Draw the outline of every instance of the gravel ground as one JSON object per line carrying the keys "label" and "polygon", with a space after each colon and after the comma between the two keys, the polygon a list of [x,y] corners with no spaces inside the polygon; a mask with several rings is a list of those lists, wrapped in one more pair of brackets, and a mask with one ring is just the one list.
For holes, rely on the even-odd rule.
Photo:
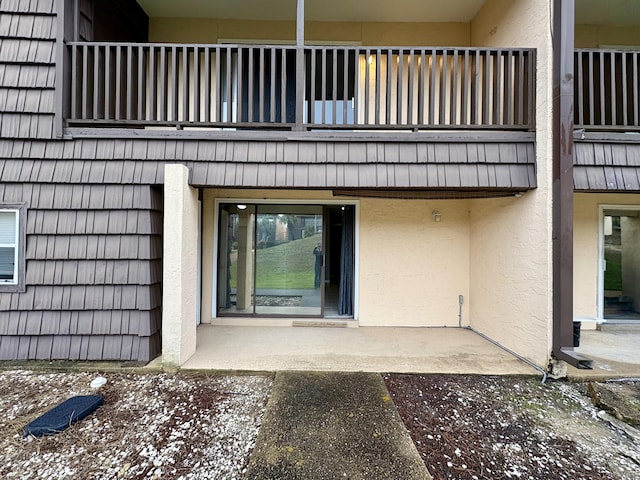
{"label": "gravel ground", "polygon": [[625,434],[598,418],[598,412],[587,395],[585,384],[553,382],[542,385],[538,380],[530,378],[430,375],[385,375],[385,383],[428,469],[435,479],[477,480],[516,479],[625,480],[640,479],[640,445],[633,443]]}
{"label": "gravel ground", "polygon": [[[106,373],[108,383],[99,392],[105,396],[105,404],[97,412],[58,435],[42,438],[22,438],[24,425],[70,396],[91,394],[90,383],[97,373],[51,373],[14,370],[0,372],[0,475],[1,479],[242,479],[254,446],[273,380],[265,376],[224,376]],[[550,381],[543,386],[537,378],[437,375],[384,375],[385,383],[418,450],[434,479],[634,480],[640,478],[640,446],[620,431],[601,419],[587,394],[587,384]]]}
{"label": "gravel ground", "polygon": [[272,382],[270,377],[248,376],[208,376],[107,374],[108,383],[99,392],[105,396],[105,404],[94,414],[57,435],[39,438],[22,438],[23,427],[37,416],[71,396],[93,394],[89,384],[96,374],[84,373],[39,373],[23,371],[0,371],[0,430],[3,434],[0,444],[0,479],[234,479],[241,478],[254,444]]}

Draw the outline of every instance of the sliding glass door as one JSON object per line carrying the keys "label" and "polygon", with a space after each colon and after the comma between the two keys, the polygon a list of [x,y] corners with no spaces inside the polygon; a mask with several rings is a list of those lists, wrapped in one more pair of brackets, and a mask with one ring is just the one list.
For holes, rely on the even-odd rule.
{"label": "sliding glass door", "polygon": [[323,207],[319,205],[251,205],[221,204],[220,209],[220,219],[218,265],[218,314],[225,315],[291,316],[301,317],[306,316],[318,317],[323,315],[324,271],[323,226]]}

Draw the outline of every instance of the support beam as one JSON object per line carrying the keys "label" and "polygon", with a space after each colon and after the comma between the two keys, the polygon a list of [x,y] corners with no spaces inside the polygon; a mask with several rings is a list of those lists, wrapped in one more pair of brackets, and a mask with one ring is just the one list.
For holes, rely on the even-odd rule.
{"label": "support beam", "polygon": [[553,356],[579,368],[591,368],[591,361],[582,357],[573,351],[573,172],[574,154],[573,141],[574,119],[574,45],[575,5],[574,0],[554,0],[553,19],[553,254]]}
{"label": "support beam", "polygon": [[305,81],[304,37],[304,27],[305,15],[304,10],[305,4],[305,0],[297,0],[296,33],[296,95],[295,126],[294,130],[302,130],[304,118],[303,116],[304,108]]}
{"label": "support beam", "polygon": [[196,347],[197,299],[198,289],[197,273],[198,257],[198,191],[188,185],[189,169],[183,165],[165,165],[164,177],[163,274],[162,325],[162,362],[164,367],[177,368],[183,364],[195,353]]}

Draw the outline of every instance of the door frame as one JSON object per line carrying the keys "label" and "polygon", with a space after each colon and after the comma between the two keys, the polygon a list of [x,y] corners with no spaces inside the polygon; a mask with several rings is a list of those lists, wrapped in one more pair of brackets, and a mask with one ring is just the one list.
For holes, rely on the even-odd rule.
{"label": "door frame", "polygon": [[612,323],[616,321],[615,319],[606,319],[604,315],[604,283],[605,269],[604,246],[604,214],[605,210],[634,211],[640,212],[640,205],[598,204],[598,265],[597,320],[598,322],[607,323],[607,322]]}
{"label": "door frame", "polygon": [[[359,229],[360,201],[356,199],[337,200],[333,199],[298,199],[294,198],[286,199],[266,199],[241,197],[235,198],[222,197],[215,198],[213,216],[213,256],[211,303],[211,319],[228,318],[256,319],[259,323],[260,317],[218,317],[217,313],[218,265],[218,253],[220,242],[219,236],[220,204],[230,203],[264,205],[318,205],[323,207],[328,205],[353,205],[355,210],[354,221],[354,248],[355,252],[354,265],[354,277],[353,320],[357,320],[359,311],[358,291],[359,285],[359,246],[360,236]],[[324,316],[324,298],[322,298],[322,319]],[[325,229],[323,224],[323,245],[324,241]],[[318,316],[309,318],[317,320]],[[325,221],[323,208],[323,222]]]}

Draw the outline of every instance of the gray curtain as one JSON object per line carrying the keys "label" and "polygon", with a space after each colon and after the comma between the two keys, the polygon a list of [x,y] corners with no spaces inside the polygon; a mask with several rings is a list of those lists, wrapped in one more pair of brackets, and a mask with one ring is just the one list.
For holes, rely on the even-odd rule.
{"label": "gray curtain", "polygon": [[353,316],[353,302],[354,248],[354,206],[345,206],[343,213],[342,238],[342,245],[340,257],[340,278],[339,287],[338,310],[338,315]]}

